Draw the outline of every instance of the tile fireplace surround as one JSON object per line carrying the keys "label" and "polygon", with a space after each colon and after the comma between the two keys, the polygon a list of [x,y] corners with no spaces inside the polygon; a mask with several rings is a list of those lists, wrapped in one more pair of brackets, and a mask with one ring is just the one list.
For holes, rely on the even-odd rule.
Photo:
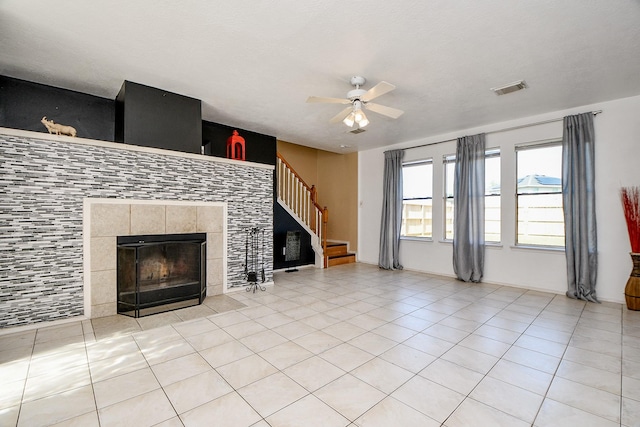
{"label": "tile fireplace surround", "polygon": [[[115,236],[140,233],[159,234],[193,229],[206,232],[214,243],[209,245],[210,281],[208,294],[216,294],[245,285],[244,272],[246,230],[250,227],[264,227],[266,241],[273,240],[273,166],[188,153],[12,129],[0,128],[0,259],[0,328],[24,326],[88,315],[95,317],[113,313],[116,305],[111,302],[113,275],[112,265],[101,254],[115,251]],[[271,262],[264,266],[267,283],[273,281]],[[267,244],[264,258],[271,261],[273,248]],[[208,223],[210,218],[224,223]]]}
{"label": "tile fireplace surround", "polygon": [[85,316],[89,318],[103,317],[117,314],[116,302],[117,296],[117,269],[117,236],[195,233],[207,233],[206,279],[208,296],[223,294],[226,289],[226,250],[227,236],[226,229],[227,207],[225,203],[202,203],[194,202],[98,199],[84,199],[84,271],[89,273],[84,275],[84,298]]}

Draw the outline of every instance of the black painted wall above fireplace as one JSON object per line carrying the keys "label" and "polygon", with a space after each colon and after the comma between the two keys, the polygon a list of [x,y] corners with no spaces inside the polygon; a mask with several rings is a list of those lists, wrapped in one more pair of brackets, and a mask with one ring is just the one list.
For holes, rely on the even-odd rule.
{"label": "black painted wall above fireplace", "polygon": [[[62,124],[70,125],[77,128],[79,138],[121,142],[193,153],[201,153],[203,148],[207,156],[226,157],[226,141],[235,128],[246,141],[246,160],[257,163],[276,165],[276,137],[267,135],[236,127],[231,124],[223,124],[201,120],[201,101],[159,89],[127,81],[123,85],[124,92],[119,98],[134,101],[126,110],[121,102],[88,94],[0,75],[0,127],[28,130],[47,133],[46,129],[39,120],[44,116]],[[125,138],[125,115],[130,114],[145,123],[136,128],[144,134],[139,138]],[[184,116],[191,124],[189,128],[179,132],[177,122]],[[176,111],[183,103],[188,111]],[[172,135],[173,140],[169,141],[165,139],[167,135]]]}
{"label": "black painted wall above fireplace", "polygon": [[56,123],[73,126],[77,131],[77,136],[81,138],[109,141],[114,141],[114,100],[46,85],[0,75],[0,127],[19,129],[47,133],[47,128],[39,121],[45,116]]}
{"label": "black painted wall above fireplace", "polygon": [[237,130],[240,136],[245,139],[246,155],[246,161],[274,165],[276,164],[277,150],[277,141],[275,137],[245,130],[235,127],[206,121],[202,121],[202,143],[205,154],[220,157],[226,157],[226,144],[227,140],[232,134],[233,130]]}

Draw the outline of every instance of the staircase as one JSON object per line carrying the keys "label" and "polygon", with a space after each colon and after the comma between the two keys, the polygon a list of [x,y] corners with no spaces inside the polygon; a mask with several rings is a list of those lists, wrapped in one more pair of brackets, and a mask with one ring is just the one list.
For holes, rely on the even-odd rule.
{"label": "staircase", "polygon": [[345,264],[352,263],[356,262],[356,254],[348,252],[348,247],[346,243],[335,243],[327,243],[326,250],[325,254],[327,259],[327,267]]}
{"label": "staircase", "polygon": [[343,243],[327,243],[328,208],[318,205],[315,186],[309,186],[281,155],[277,153],[276,175],[277,183],[277,202],[311,235],[311,244],[315,254],[315,267],[324,268],[335,265],[355,262],[355,254],[347,252],[347,245]]}
{"label": "staircase", "polygon": [[315,186],[309,186],[282,156],[277,152],[276,176],[277,182],[277,202],[311,235],[311,245],[315,254],[315,266],[322,269],[327,267],[325,254],[327,245],[326,234],[328,215],[328,210],[319,206],[317,202],[317,195]]}

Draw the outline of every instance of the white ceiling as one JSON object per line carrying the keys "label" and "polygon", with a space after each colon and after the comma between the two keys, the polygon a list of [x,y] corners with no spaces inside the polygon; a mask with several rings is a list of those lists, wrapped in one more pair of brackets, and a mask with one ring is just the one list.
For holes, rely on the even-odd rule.
{"label": "white ceiling", "polygon": [[[340,153],[340,144],[351,146],[344,151],[360,150],[413,140],[471,127],[640,94],[640,2],[636,0],[289,0],[179,1],[157,0],[0,0],[0,74],[114,99],[125,79],[203,100],[203,119],[271,135],[286,141]],[[349,77],[360,74],[368,79],[365,90],[383,80],[398,86],[396,90],[377,98],[375,102],[406,111],[397,121],[370,112],[366,132],[354,136],[343,123],[332,124],[328,121],[344,107],[337,104],[305,104],[307,96],[344,97],[350,89]],[[529,89],[498,97],[488,89],[524,79]]]}

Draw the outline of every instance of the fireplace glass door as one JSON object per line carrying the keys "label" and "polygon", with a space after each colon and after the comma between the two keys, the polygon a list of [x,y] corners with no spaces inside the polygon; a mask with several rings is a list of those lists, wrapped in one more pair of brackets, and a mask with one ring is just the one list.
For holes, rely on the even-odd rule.
{"label": "fireplace glass door", "polygon": [[134,317],[139,317],[202,303],[206,294],[206,233],[193,233],[177,235],[123,236],[118,238],[118,313]]}

